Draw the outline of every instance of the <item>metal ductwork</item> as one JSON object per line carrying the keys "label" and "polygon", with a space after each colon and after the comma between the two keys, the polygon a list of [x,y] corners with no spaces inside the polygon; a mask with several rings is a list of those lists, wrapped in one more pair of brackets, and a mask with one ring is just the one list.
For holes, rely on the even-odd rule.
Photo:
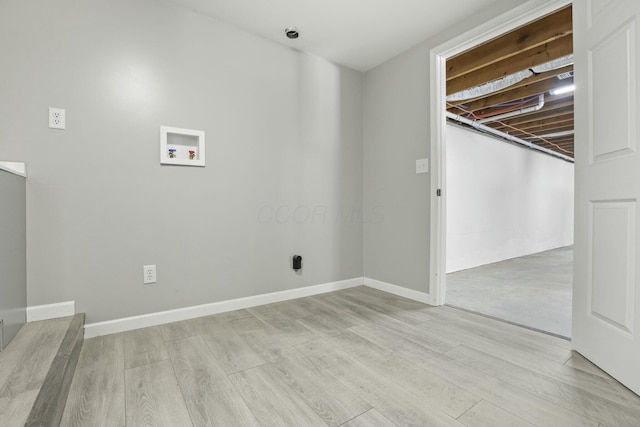
{"label": "metal ductwork", "polygon": [[514,85],[534,75],[558,69],[574,63],[573,55],[570,55],[536,66],[530,69],[521,71],[504,77],[500,79],[446,96],[446,102],[457,102],[486,96]]}

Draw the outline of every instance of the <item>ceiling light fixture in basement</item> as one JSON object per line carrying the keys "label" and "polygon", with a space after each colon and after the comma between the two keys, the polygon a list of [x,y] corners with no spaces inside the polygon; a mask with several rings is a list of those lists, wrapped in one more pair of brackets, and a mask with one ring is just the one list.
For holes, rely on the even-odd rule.
{"label": "ceiling light fixture in basement", "polygon": [[550,95],[558,95],[567,93],[572,92],[575,90],[575,85],[566,85],[568,86],[564,86],[550,90]]}
{"label": "ceiling light fixture in basement", "polygon": [[299,33],[297,28],[295,27],[289,27],[285,29],[285,33],[288,38],[291,39],[296,39],[299,37]]}

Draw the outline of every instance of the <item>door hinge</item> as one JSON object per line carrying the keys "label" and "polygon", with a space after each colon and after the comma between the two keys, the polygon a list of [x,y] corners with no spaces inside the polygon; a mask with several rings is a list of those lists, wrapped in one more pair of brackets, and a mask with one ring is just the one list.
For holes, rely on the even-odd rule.
{"label": "door hinge", "polygon": [[437,197],[441,197],[441,189],[437,189],[436,193]]}

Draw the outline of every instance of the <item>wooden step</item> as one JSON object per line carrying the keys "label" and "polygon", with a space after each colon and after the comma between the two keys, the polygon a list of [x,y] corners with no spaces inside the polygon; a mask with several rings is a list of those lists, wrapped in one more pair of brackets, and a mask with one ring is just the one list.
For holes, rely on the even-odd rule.
{"label": "wooden step", "polygon": [[24,427],[58,427],[62,416],[71,384],[76,368],[84,337],[85,314],[81,313],[74,316],[72,320],[45,379]]}
{"label": "wooden step", "polygon": [[75,370],[84,338],[84,313],[65,318],[61,318],[29,323],[24,326],[15,338],[4,351],[0,352],[0,416],[1,424],[8,427],[35,426],[58,426],[61,418]]}

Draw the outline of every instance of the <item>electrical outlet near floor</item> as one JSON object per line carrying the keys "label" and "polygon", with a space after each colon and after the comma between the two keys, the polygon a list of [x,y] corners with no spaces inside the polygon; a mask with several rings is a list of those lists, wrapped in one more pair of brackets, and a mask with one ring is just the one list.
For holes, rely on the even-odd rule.
{"label": "electrical outlet near floor", "polygon": [[49,128],[54,129],[59,129],[63,130],[66,129],[66,118],[65,109],[52,107],[49,107]]}
{"label": "electrical outlet near floor", "polygon": [[156,269],[156,265],[145,265],[147,266],[143,266],[143,283],[146,284],[150,284],[155,283],[157,282]]}

